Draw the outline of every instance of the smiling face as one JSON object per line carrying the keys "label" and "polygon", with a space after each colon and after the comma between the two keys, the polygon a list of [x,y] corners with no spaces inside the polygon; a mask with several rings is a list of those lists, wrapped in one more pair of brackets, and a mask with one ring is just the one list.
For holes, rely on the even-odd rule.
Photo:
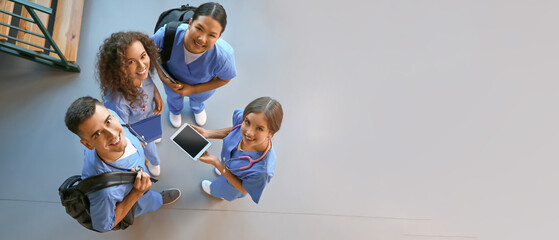
{"label": "smiling face", "polygon": [[109,162],[117,160],[123,154],[127,144],[122,127],[117,117],[113,116],[104,106],[96,105],[95,112],[92,116],[81,123],[78,128],[81,138],[80,142],[89,149],[91,150],[95,149],[98,155],[104,160]]}
{"label": "smiling face", "polygon": [[141,86],[142,81],[148,77],[148,71],[150,67],[150,58],[145,49],[143,45],[140,41],[135,41],[126,49],[125,56],[125,60],[127,75],[130,80],[131,80],[133,85],[137,87]]}
{"label": "smiling face", "polygon": [[221,35],[222,30],[222,26],[218,21],[213,18],[209,16],[200,16],[195,20],[190,19],[188,28],[185,35],[184,41],[184,45],[187,50],[193,54],[197,54],[202,53],[209,49],[213,48],[214,45]]}
{"label": "smiling face", "polygon": [[246,115],[241,126],[241,132],[243,137],[241,141],[241,148],[246,151],[264,151],[267,147],[271,138],[273,135],[268,126],[267,120],[264,114],[262,113],[253,112]]}

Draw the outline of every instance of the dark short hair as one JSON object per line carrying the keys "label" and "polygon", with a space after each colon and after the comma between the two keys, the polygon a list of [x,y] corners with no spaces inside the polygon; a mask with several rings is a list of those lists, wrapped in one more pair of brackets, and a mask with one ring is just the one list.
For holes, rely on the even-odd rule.
{"label": "dark short hair", "polygon": [[81,124],[95,114],[96,105],[103,106],[101,102],[98,100],[89,96],[85,96],[77,99],[69,106],[66,112],[65,118],[65,122],[68,129],[76,135],[80,136],[79,129],[78,129]]}
{"label": "dark short hair", "polygon": [[227,23],[227,15],[225,10],[221,4],[213,2],[208,2],[199,6],[194,13],[192,19],[192,21],[196,20],[199,16],[210,16],[219,22],[222,27],[222,29],[221,33],[223,33],[226,27]]}
{"label": "dark short hair", "polygon": [[243,121],[249,113],[263,113],[268,123],[268,127],[273,135],[280,129],[283,117],[283,110],[281,104],[276,100],[269,97],[261,97],[254,100],[247,105],[244,110],[243,117]]}

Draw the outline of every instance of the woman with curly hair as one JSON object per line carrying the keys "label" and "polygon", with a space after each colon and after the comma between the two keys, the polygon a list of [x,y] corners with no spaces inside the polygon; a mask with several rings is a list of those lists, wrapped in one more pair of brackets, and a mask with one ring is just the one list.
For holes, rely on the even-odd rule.
{"label": "woman with curly hair", "polygon": [[[153,81],[149,73],[153,72],[154,66],[152,63],[157,59],[157,52],[156,47],[152,40],[145,34],[138,32],[119,32],[111,34],[109,38],[105,39],[99,50],[97,64],[100,85],[104,101],[104,105],[108,108],[116,112],[126,123],[133,124],[156,115],[160,115],[163,109],[163,102],[158,90]],[[148,162],[147,166],[152,176],[159,176],[160,172],[160,160],[156,150],[155,142],[160,142],[161,138],[147,143],[144,150]]]}

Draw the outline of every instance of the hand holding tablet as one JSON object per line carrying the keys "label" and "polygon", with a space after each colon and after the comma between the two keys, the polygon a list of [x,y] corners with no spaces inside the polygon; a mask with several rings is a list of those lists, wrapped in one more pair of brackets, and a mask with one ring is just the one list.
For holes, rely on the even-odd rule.
{"label": "hand holding tablet", "polygon": [[189,124],[185,123],[184,125],[171,136],[171,140],[185,152],[189,156],[194,160],[196,160],[210,147],[211,143],[199,133],[195,130]]}

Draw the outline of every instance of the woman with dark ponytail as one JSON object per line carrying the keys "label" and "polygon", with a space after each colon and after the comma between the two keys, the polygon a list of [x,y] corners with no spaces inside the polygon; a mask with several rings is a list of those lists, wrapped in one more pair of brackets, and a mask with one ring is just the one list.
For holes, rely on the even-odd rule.
{"label": "woman with dark ponytail", "polygon": [[[190,107],[195,116],[196,123],[200,126],[205,125],[207,118],[204,102],[212,96],[217,88],[224,86],[237,75],[233,48],[220,36],[226,28],[227,18],[225,10],[219,3],[209,2],[201,5],[197,8],[192,18],[187,23],[178,26],[169,60],[164,63],[167,71],[177,83],[163,81],[170,113],[171,124],[176,128],[180,127],[182,121],[181,114],[184,103],[184,97],[188,96]],[[162,27],[151,37],[160,50],[162,47],[166,27]],[[165,77],[158,68],[160,78]]]}

